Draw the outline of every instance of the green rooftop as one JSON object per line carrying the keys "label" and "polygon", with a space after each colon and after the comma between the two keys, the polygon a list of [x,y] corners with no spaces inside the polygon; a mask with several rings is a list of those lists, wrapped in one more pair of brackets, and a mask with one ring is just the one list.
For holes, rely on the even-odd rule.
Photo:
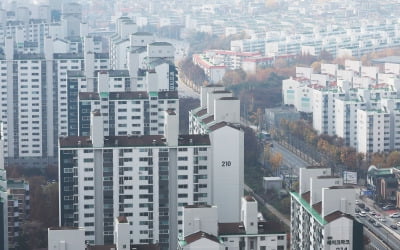
{"label": "green rooftop", "polygon": [[158,97],[158,92],[151,91],[153,92],[149,92],[149,95],[152,97]]}
{"label": "green rooftop", "polygon": [[309,214],[311,214],[314,218],[319,224],[324,225],[328,224],[328,222],[315,210],[311,207],[309,203],[302,198],[298,193],[294,192],[290,192],[291,196],[298,202],[307,210]]}
{"label": "green rooftop", "polygon": [[109,93],[107,92],[101,92],[100,94],[101,98],[108,98],[109,97]]}

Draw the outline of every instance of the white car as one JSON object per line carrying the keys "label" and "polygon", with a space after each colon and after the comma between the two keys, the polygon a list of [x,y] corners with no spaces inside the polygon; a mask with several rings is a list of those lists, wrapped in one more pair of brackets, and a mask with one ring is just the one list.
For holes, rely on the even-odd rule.
{"label": "white car", "polygon": [[381,222],[386,222],[386,219],[382,217],[382,218],[377,219]]}
{"label": "white car", "polygon": [[361,212],[360,213],[361,218],[362,217],[366,217],[367,215],[367,213],[363,211]]}
{"label": "white car", "polygon": [[396,213],[398,212],[392,214],[388,217],[395,218],[399,218],[400,217],[400,213]]}

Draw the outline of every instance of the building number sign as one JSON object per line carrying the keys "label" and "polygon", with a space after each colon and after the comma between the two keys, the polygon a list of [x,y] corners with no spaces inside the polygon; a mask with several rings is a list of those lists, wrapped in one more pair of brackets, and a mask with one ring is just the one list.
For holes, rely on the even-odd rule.
{"label": "building number sign", "polygon": [[222,167],[230,167],[231,165],[231,161],[222,161]]}

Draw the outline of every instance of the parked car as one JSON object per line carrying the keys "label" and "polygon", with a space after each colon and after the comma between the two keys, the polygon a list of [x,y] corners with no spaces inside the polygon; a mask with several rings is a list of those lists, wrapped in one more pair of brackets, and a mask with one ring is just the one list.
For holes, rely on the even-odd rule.
{"label": "parked car", "polygon": [[392,214],[388,217],[395,218],[399,218],[400,217],[400,213],[396,213],[398,212]]}
{"label": "parked car", "polygon": [[371,223],[374,223],[376,221],[372,218],[370,218],[367,220]]}
{"label": "parked car", "polygon": [[390,228],[397,230],[398,228],[399,227],[395,224],[393,224],[389,226],[392,227]]}
{"label": "parked car", "polygon": [[372,224],[376,227],[382,227],[382,225],[376,221]]}
{"label": "parked car", "polygon": [[386,219],[383,217],[382,217],[378,219],[380,222],[386,222]]}
{"label": "parked car", "polygon": [[378,219],[382,216],[380,214],[376,214],[374,215],[376,219],[377,217]]}
{"label": "parked car", "polygon": [[399,228],[400,226],[400,222],[397,222],[396,224]]}
{"label": "parked car", "polygon": [[370,208],[369,207],[366,207],[365,206],[364,211],[369,212],[370,210]]}
{"label": "parked car", "polygon": [[371,211],[368,213],[372,216],[375,216],[376,214],[376,212],[375,211]]}
{"label": "parked car", "polygon": [[380,207],[384,207],[386,204],[387,206],[387,204],[383,202],[379,202],[378,205]]}
{"label": "parked car", "polygon": [[366,217],[367,216],[366,212],[363,211],[359,213],[361,217]]}
{"label": "parked car", "polygon": [[363,203],[359,203],[357,204],[360,208],[364,209],[365,208],[365,204]]}
{"label": "parked car", "polygon": [[355,208],[355,212],[358,213],[362,212],[361,211],[361,209],[359,208]]}

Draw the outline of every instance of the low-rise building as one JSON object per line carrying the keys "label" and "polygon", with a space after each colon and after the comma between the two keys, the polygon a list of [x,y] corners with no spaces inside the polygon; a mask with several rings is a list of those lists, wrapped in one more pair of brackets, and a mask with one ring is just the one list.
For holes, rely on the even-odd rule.
{"label": "low-rise building", "polygon": [[258,211],[257,202],[252,196],[244,196],[241,201],[241,217],[240,221],[227,223],[219,222],[217,211],[219,210],[214,206],[186,206],[183,211],[183,231],[179,238],[178,250],[195,249],[216,249],[235,250],[242,249],[246,250],[257,249],[276,249],[283,250],[287,249],[287,237],[281,224],[271,221],[265,221],[259,217]]}
{"label": "low-rise building", "polygon": [[280,177],[263,177],[263,187],[265,191],[272,190],[276,191],[280,191],[282,189],[283,179]]}

